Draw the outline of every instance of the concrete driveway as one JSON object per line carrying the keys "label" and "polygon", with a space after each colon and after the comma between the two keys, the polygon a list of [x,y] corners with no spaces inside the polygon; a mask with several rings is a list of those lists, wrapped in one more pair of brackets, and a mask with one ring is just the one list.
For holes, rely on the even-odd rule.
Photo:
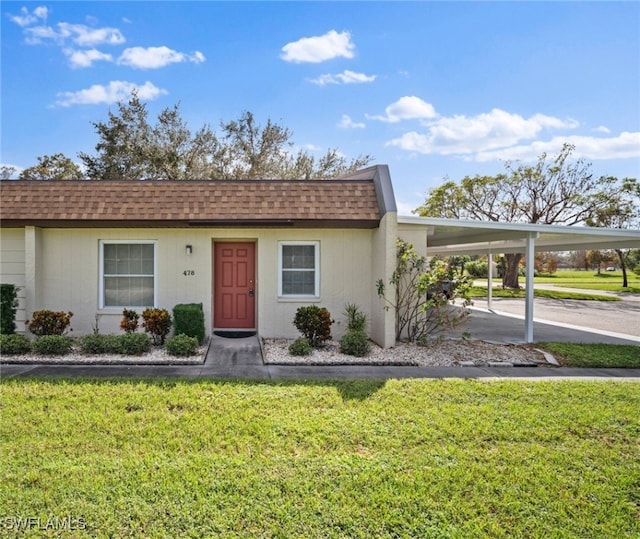
{"label": "concrete driveway", "polygon": [[[604,302],[600,301],[570,300],[561,300],[542,298],[534,298],[534,341],[598,342],[640,344],[640,295],[621,294],[621,301]],[[524,338],[525,299],[493,298],[492,309],[489,312],[487,301],[483,299],[475,299],[472,314],[466,327],[456,331],[453,335],[460,335],[465,331],[471,334],[471,338],[509,342],[522,342]]]}

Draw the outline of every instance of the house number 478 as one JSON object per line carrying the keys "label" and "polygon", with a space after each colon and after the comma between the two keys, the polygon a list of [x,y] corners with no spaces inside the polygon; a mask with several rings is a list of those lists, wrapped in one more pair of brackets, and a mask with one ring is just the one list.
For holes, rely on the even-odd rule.
{"label": "house number 478", "polygon": [[186,276],[193,276],[195,275],[195,271],[193,270],[185,270],[184,272],[183,270],[183,275]]}

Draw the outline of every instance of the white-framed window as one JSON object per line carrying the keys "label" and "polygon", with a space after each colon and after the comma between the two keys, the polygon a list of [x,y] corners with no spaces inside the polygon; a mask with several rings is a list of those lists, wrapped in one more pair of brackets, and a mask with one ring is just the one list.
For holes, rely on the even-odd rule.
{"label": "white-framed window", "polygon": [[100,308],[116,308],[155,307],[157,294],[157,245],[155,241],[107,240],[100,240]]}
{"label": "white-framed window", "polygon": [[316,241],[280,241],[278,247],[279,251],[278,292],[279,297],[304,298],[318,298],[320,294],[320,243]]}

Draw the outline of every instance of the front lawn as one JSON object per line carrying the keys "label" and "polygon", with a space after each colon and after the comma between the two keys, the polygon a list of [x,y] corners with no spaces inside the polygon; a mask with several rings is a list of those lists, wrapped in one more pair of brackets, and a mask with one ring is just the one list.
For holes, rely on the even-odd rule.
{"label": "front lawn", "polygon": [[470,538],[595,537],[636,538],[640,534],[640,384],[632,382],[545,382],[438,380],[366,381],[327,383],[260,383],[197,381],[21,380],[3,380],[0,389],[0,536],[42,536],[35,523],[72,523],[62,536],[85,537],[373,537]]}
{"label": "front lawn", "polygon": [[622,287],[623,279],[621,270],[610,272],[603,271],[600,273],[593,271],[571,270],[560,270],[551,275],[540,275],[535,277],[535,282],[551,284],[561,287],[565,287],[598,290],[613,292],[634,293],[640,293],[640,276],[631,271],[627,270],[628,287]]}

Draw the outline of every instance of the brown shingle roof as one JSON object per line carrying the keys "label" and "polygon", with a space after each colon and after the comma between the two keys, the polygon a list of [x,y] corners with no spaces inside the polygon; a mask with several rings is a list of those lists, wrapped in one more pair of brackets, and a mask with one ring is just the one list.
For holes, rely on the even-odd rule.
{"label": "brown shingle roof", "polygon": [[204,181],[0,181],[0,219],[3,227],[27,225],[65,227],[124,226],[253,226],[376,227],[382,215],[373,179],[338,179],[334,180],[306,181],[276,180]]}

